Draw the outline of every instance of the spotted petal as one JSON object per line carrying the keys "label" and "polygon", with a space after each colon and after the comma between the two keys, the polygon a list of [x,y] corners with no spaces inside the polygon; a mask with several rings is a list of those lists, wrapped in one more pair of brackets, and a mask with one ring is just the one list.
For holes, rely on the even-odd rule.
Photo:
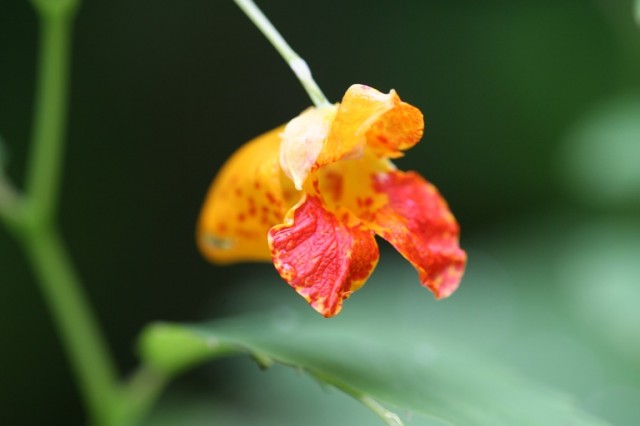
{"label": "spotted petal", "polygon": [[280,137],[283,127],[279,127],[249,142],[239,149],[225,164],[212,183],[201,212],[197,229],[197,239],[200,250],[209,260],[220,263],[243,261],[270,261],[271,257],[266,236],[269,229],[276,224],[281,223],[287,211],[300,198],[300,194],[293,188],[293,184],[282,172],[279,165],[279,155]]}
{"label": "spotted petal", "polygon": [[347,298],[365,282],[377,264],[379,252],[372,232],[365,228],[354,218],[339,217],[325,209],[321,200],[314,196],[306,196],[300,203],[290,210],[284,223],[273,227],[269,232],[269,243],[275,267],[284,280],[288,282],[317,311],[326,317],[332,317],[340,311],[343,300]]}

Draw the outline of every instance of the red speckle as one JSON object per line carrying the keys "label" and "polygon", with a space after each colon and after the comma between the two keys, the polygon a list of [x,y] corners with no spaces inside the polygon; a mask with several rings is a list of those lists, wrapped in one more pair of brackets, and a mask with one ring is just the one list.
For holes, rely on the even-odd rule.
{"label": "red speckle", "polygon": [[327,172],[324,176],[324,188],[327,194],[334,202],[340,200],[342,196],[343,192],[343,178],[340,174],[333,172]]}
{"label": "red speckle", "polygon": [[235,233],[240,237],[248,239],[258,238],[260,235],[258,232],[254,231],[247,230],[245,229],[239,228],[235,230]]}
{"label": "red speckle", "polygon": [[388,139],[385,135],[381,134],[378,134],[377,137],[378,141],[383,144],[386,145],[390,144]]}
{"label": "red speckle", "polygon": [[241,197],[243,193],[243,192],[241,188],[236,188],[234,191],[235,195],[239,197]]}
{"label": "red speckle", "polygon": [[248,197],[248,203],[249,207],[248,210],[248,214],[251,216],[255,216],[257,212],[256,203],[254,199],[250,197],[249,199]]}
{"label": "red speckle", "polygon": [[259,181],[255,181],[254,183],[254,187],[256,190],[260,189],[261,186]]}
{"label": "red speckle", "polygon": [[270,192],[266,192],[266,197],[271,204],[275,205],[279,204],[277,199],[274,194]]}
{"label": "red speckle", "polygon": [[240,213],[239,215],[238,213],[237,220],[240,222],[244,222],[246,218],[246,216],[242,213]]}
{"label": "red speckle", "polygon": [[219,233],[223,233],[227,231],[228,228],[227,228],[226,224],[222,223],[218,223],[220,224],[217,224],[216,228]]}

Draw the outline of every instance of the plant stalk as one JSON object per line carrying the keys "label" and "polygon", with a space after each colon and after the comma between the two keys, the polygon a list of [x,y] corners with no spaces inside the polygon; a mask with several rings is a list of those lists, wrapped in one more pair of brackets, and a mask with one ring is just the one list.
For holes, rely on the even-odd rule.
{"label": "plant stalk", "polygon": [[18,240],[22,245],[31,263],[41,290],[51,312],[55,326],[60,336],[87,407],[89,418],[93,424],[106,425],[117,393],[117,377],[113,362],[87,299],[82,289],[78,275],[56,228],[55,222],[63,161],[68,97],[68,80],[73,19],[79,2],[75,0],[32,0],[38,14],[40,30],[40,47],[31,150],[27,171],[26,190],[20,201],[19,213],[11,216]]}

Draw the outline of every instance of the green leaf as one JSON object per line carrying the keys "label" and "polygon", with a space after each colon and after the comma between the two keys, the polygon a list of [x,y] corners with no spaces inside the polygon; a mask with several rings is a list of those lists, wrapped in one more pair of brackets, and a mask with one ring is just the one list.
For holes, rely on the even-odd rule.
{"label": "green leaf", "polygon": [[[274,362],[303,370],[320,381],[335,386],[364,403],[383,417],[387,416],[387,424],[399,424],[384,407],[388,407],[401,413],[412,413],[412,425],[418,419],[431,419],[427,424],[481,425],[538,425],[561,424],[600,425],[606,424],[579,410],[567,395],[526,380],[510,371],[482,358],[471,350],[434,337],[430,339],[414,335],[395,320],[388,326],[363,322],[363,317],[356,314],[328,320],[287,309],[280,309],[270,313],[228,319],[200,325],[155,324],[149,327],[141,338],[141,355],[146,362],[170,375],[208,359],[214,359],[233,354],[248,354],[265,366]],[[378,317],[384,318],[385,312],[380,311]]]}

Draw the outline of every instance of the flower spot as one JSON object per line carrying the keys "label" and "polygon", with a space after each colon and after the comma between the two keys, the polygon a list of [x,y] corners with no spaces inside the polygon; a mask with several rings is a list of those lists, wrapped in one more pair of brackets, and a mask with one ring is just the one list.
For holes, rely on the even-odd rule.
{"label": "flower spot", "polygon": [[327,172],[324,176],[324,189],[329,197],[335,202],[339,201],[342,197],[343,193],[343,177],[339,174],[335,172]]}

